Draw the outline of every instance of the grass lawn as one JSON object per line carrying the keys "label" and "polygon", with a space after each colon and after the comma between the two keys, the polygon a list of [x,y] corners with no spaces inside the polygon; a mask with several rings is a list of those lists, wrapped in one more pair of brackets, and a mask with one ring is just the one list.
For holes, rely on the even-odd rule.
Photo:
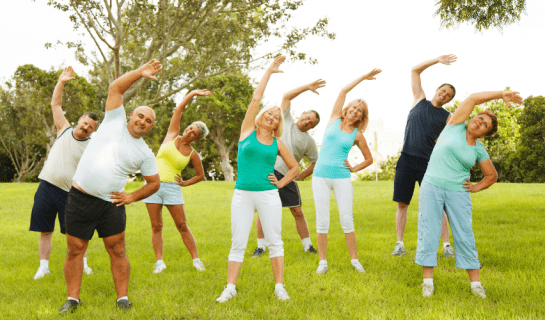
{"label": "grass lawn", "polygon": [[[140,202],[127,206],[127,250],[131,264],[129,296],[134,308],[129,312],[118,311],[115,302],[115,292],[107,254],[96,232],[89,245],[88,258],[93,275],[83,275],[81,294],[82,304],[70,318],[78,319],[270,319],[545,319],[544,297],[545,293],[545,252],[543,244],[545,237],[545,184],[496,184],[489,189],[473,195],[473,226],[482,265],[481,281],[487,289],[488,298],[483,300],[470,294],[467,272],[455,268],[455,259],[442,257],[438,238],[438,264],[434,276],[436,294],[428,300],[421,297],[421,268],[413,263],[416,249],[417,217],[417,195],[410,206],[405,237],[406,255],[399,258],[390,255],[395,243],[395,204],[392,200],[393,182],[354,182],[354,215],[360,260],[366,271],[363,275],[352,269],[335,205],[333,200],[328,252],[329,272],[325,275],[315,274],[319,259],[317,255],[305,254],[289,210],[283,210],[283,238],[285,245],[285,284],[291,300],[287,302],[278,302],[273,294],[274,282],[268,257],[249,259],[255,247],[255,228],[251,233],[237,287],[237,297],[224,304],[214,303],[226,283],[228,254],[230,247],[230,203],[235,183],[223,182],[203,182],[184,189],[187,220],[196,241],[201,259],[207,269],[204,273],[196,271],[168,212],[164,208],[164,260],[168,268],[160,274],[152,274],[154,259],[149,218],[144,204]],[[50,275],[36,282],[33,277],[39,265],[38,250],[38,233],[28,231],[33,198],[38,184],[0,184],[0,318],[13,319],[54,318],[66,299],[66,291],[63,268],[66,251],[66,241],[57,223],[50,262]],[[315,213],[310,180],[299,183],[303,199],[303,204],[313,243],[316,248]],[[127,189],[135,190],[141,183],[130,183]]]}

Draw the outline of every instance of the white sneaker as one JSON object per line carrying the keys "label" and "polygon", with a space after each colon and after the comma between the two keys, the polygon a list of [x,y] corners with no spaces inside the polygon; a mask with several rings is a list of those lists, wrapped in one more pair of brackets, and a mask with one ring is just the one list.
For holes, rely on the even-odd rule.
{"label": "white sneaker", "polygon": [[486,290],[482,285],[478,285],[478,286],[471,288],[471,292],[475,295],[480,297],[484,299],[486,298],[486,295],[485,290]]}
{"label": "white sneaker", "polygon": [[164,262],[162,261],[157,261],[154,265],[153,273],[159,273],[166,269],[166,266]]}
{"label": "white sneaker", "polygon": [[204,271],[206,270],[202,262],[203,261],[198,260],[197,261],[193,261],[193,266],[199,271]]}
{"label": "white sneaker", "polygon": [[352,264],[353,268],[359,272],[364,273],[365,271],[363,267],[359,261],[356,261],[352,262],[351,260],[351,266]]}
{"label": "white sneaker", "polygon": [[43,278],[44,276],[49,274],[50,272],[48,267],[39,267],[34,277],[35,281],[36,280]]}
{"label": "white sneaker", "polygon": [[83,272],[88,275],[91,275],[93,272],[91,268],[87,266],[86,267],[84,266]]}
{"label": "white sneaker", "polygon": [[216,299],[216,302],[222,303],[227,302],[227,301],[232,299],[236,294],[236,290],[231,290],[227,288],[227,285],[221,294],[220,297]]}
{"label": "white sneaker", "polygon": [[432,296],[434,292],[434,286],[430,284],[423,284],[425,283],[421,284],[422,290],[422,295],[424,298],[428,298]]}
{"label": "white sneaker", "polygon": [[316,272],[316,273],[321,274],[326,274],[328,271],[328,266],[326,265],[322,265],[320,264],[317,269]]}
{"label": "white sneaker", "polygon": [[275,290],[275,296],[279,299],[277,300],[284,301],[288,301],[290,299],[288,295],[286,289],[285,291],[284,285],[281,289],[277,290]]}

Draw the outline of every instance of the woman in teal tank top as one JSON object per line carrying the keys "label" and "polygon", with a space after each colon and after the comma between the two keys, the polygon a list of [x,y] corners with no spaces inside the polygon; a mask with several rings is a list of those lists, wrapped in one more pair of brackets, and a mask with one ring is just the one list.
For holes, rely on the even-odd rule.
{"label": "woman in teal tank top", "polygon": [[[153,273],[159,273],[166,269],[166,265],[163,260],[163,246],[162,229],[163,225],[162,212],[163,204],[168,209],[182,238],[184,244],[192,256],[194,268],[204,272],[205,268],[199,258],[195,240],[187,224],[181,187],[186,187],[204,180],[204,171],[199,154],[192,148],[191,143],[205,138],[208,133],[208,129],[204,123],[199,121],[191,123],[179,137],[181,117],[182,113],[193,97],[198,96],[208,96],[211,92],[207,90],[194,90],[187,95],[175,109],[166,135],[156,157],[161,183],[159,191],[144,200],[149,214],[152,230],[152,243],[157,261],[154,265]],[[182,179],[181,172],[190,161],[193,166],[197,175],[186,181]]]}
{"label": "woman in teal tank top", "polygon": [[[238,278],[254,217],[254,212],[257,211],[262,224],[265,240],[269,249],[275,284],[275,295],[280,300],[288,300],[289,296],[283,286],[283,265],[284,259],[283,244],[281,236],[282,206],[277,190],[289,183],[300,172],[297,163],[284,144],[277,138],[281,136],[283,128],[283,117],[280,107],[267,107],[259,111],[259,107],[262,96],[271,74],[281,72],[278,68],[286,58],[282,56],[276,58],[265,72],[255,91],[242,124],[238,150],[238,175],[231,206],[232,245],[229,256],[227,286],[216,301],[222,303],[229,300],[236,295],[235,286]],[[278,154],[282,158],[290,170],[279,182],[274,175],[274,165]]]}
{"label": "woman in teal tank top", "polygon": [[[381,69],[373,69],[372,71],[360,77],[343,87],[334,105],[324,136],[319,156],[313,174],[312,185],[316,211],[316,222],[318,250],[320,261],[316,272],[320,274],[327,274],[328,268],[326,257],[327,247],[327,235],[329,228],[330,214],[329,216],[331,190],[333,189],[339,211],[339,215],[349,253],[351,258],[351,264],[358,272],[365,272],[357,257],[357,248],[353,217],[353,192],[351,180],[351,172],[357,172],[371,165],[373,161],[371,153],[363,134],[369,121],[367,104],[361,99],[352,100],[347,106],[343,108],[347,93],[364,80],[374,80],[376,74],[380,73]],[[357,145],[364,157],[364,161],[356,166],[351,166],[347,159],[349,152],[353,145]]]}

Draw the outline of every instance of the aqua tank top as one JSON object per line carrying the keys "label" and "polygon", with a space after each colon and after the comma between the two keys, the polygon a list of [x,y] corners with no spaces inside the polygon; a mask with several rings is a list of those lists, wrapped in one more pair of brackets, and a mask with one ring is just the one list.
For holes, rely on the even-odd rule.
{"label": "aqua tank top", "polygon": [[347,160],[348,154],[354,143],[357,131],[357,128],[354,128],[353,132],[349,134],[343,132],[340,128],[341,119],[338,119],[327,125],[319,155],[313,174],[313,175],[318,177],[334,179],[342,179],[351,177],[350,170],[345,167],[343,163]]}
{"label": "aqua tank top", "polygon": [[182,155],[176,147],[175,142],[178,137],[177,138],[161,146],[156,157],[156,160],[161,182],[176,182],[174,178],[175,178],[176,174],[180,174],[183,169],[187,166],[190,160],[191,155],[194,150],[192,150],[189,156]]}
{"label": "aqua tank top", "polygon": [[276,157],[278,153],[278,147],[276,138],[273,138],[273,143],[269,145],[262,144],[257,140],[256,131],[253,131],[245,140],[239,141],[237,162],[238,166],[238,174],[235,189],[250,191],[264,191],[278,189],[275,185],[270,183],[268,179],[270,173],[274,173],[274,166],[276,161]]}

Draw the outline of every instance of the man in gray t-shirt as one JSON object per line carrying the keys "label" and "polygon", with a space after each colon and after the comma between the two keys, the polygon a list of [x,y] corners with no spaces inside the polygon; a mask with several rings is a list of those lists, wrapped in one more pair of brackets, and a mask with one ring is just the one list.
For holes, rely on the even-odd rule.
{"label": "man in gray t-shirt", "polygon": [[[298,175],[294,180],[284,187],[278,190],[282,202],[282,206],[289,208],[295,219],[297,231],[302,241],[305,252],[318,253],[312,245],[306,220],[301,205],[301,199],[296,180],[303,180],[313,172],[315,164],[318,158],[318,153],[315,141],[308,133],[307,131],[315,127],[319,122],[319,114],[313,110],[303,112],[296,123],[291,115],[291,100],[300,94],[308,90],[318,94],[317,89],[325,86],[325,81],[320,79],[305,85],[294,89],[284,94],[281,106],[284,118],[284,129],[280,139],[286,146],[297,162],[306,157],[310,163],[309,167]],[[266,244],[259,217],[256,223],[258,245],[251,257],[260,257],[265,251]],[[287,173],[289,169],[281,158],[277,157],[275,168],[275,175],[278,180],[282,179]]]}

